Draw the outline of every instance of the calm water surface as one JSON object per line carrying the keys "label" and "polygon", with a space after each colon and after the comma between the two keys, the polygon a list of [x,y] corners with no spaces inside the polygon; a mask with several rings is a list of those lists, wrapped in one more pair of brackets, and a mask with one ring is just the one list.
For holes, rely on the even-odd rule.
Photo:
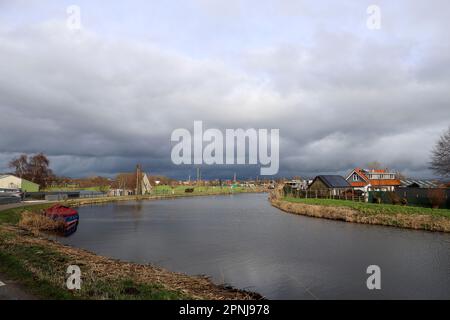
{"label": "calm water surface", "polygon": [[[226,283],[239,288],[258,292],[270,299],[355,299],[406,298],[411,299],[428,298],[450,299],[450,234],[405,230],[386,227],[354,224],[287,214],[270,206],[264,194],[239,195],[189,198],[170,200],[114,203],[98,206],[79,208],[80,223],[77,233],[69,238],[59,240],[64,243],[89,250],[105,256],[141,263],[152,263],[177,272],[209,275],[217,283]],[[366,286],[366,267],[373,264],[381,266],[382,290],[369,291]]]}

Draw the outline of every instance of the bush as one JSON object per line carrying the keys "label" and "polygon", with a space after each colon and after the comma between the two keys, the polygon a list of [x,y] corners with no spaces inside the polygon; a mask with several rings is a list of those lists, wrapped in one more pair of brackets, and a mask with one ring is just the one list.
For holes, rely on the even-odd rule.
{"label": "bush", "polygon": [[64,230],[65,224],[63,220],[54,220],[42,214],[26,211],[22,213],[22,217],[19,222],[19,226],[23,228],[34,232],[45,231],[59,231]]}
{"label": "bush", "polygon": [[428,192],[428,198],[430,202],[433,209],[437,209],[441,207],[446,201],[446,194],[444,190],[435,188],[436,189],[430,189]]}
{"label": "bush", "polygon": [[402,200],[404,200],[394,192],[388,192],[386,193],[388,197],[390,202],[395,205],[399,205],[402,204]]}

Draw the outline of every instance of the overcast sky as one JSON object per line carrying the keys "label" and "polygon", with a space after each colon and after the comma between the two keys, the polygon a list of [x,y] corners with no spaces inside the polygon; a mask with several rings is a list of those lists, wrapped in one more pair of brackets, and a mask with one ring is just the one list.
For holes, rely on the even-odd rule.
{"label": "overcast sky", "polygon": [[[314,175],[318,173],[344,173],[356,166],[364,167],[369,162],[376,160],[385,166],[415,177],[431,177],[427,168],[431,148],[440,135],[450,124],[450,19],[450,2],[446,0],[362,1],[251,0],[113,1],[0,0],[0,172],[7,172],[7,162],[17,154],[43,152],[49,155],[55,172],[65,176],[112,175],[124,171],[131,171],[139,161],[149,173],[184,178],[195,173],[195,166],[174,167],[171,163],[171,132],[179,127],[192,130],[194,120],[202,120],[206,128],[255,128],[280,129],[280,175]],[[246,166],[204,168],[204,177],[230,177],[236,170],[239,176],[255,177],[260,169]],[[372,30],[367,27],[367,9],[373,3],[381,8],[381,30]],[[81,10],[81,30],[68,29],[66,8],[76,4]]]}

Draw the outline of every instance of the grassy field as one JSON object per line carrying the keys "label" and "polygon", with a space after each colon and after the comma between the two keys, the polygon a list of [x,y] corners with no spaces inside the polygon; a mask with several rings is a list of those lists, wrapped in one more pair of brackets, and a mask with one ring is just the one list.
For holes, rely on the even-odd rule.
{"label": "grassy field", "polygon": [[76,187],[77,186],[72,187],[68,186],[70,187],[50,187],[40,191],[47,192],[56,192],[63,191],[61,192],[68,191],[87,191],[104,192],[109,190],[111,188],[108,186],[104,186],[88,187],[84,188]]}
{"label": "grassy field", "polygon": [[[237,187],[229,188],[231,187],[207,186],[191,186],[193,187],[185,186],[179,186],[173,187],[166,185],[160,185],[158,186],[154,186],[153,189],[152,194],[157,194],[155,195],[172,193],[178,194],[185,193],[185,189],[194,188],[194,193],[200,193],[225,191],[240,192],[250,189],[249,188]],[[60,187],[51,187],[42,191],[50,192],[54,192],[61,191],[61,192],[68,191],[89,191],[104,192],[109,190],[109,186],[105,187],[98,186],[96,187],[82,188],[72,187],[68,187],[64,188]]]}
{"label": "grassy field", "polygon": [[347,200],[319,199],[309,199],[288,197],[283,199],[290,202],[325,206],[350,208],[366,214],[391,214],[424,215],[429,215],[440,216],[450,218],[450,209],[435,209],[419,207],[382,204],[377,204],[361,202],[355,202]]}
{"label": "grassy field", "polygon": [[208,186],[195,186],[191,187],[183,186],[177,186],[173,188],[169,186],[164,185],[160,186],[155,186],[152,193],[157,194],[168,194],[172,193],[179,194],[184,194],[186,189],[194,188],[194,193],[225,192],[244,192],[252,189],[241,187],[236,187],[230,188],[232,187]]}

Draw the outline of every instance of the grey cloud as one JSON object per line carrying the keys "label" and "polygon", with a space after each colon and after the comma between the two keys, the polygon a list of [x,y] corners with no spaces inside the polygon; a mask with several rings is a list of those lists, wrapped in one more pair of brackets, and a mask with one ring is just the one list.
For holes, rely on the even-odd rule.
{"label": "grey cloud", "polygon": [[[196,59],[149,44],[128,40],[108,40],[88,31],[72,34],[61,23],[49,22],[41,25],[0,32],[0,171],[6,171],[7,160],[19,153],[47,152],[50,156],[56,172],[63,175],[112,174],[130,169],[139,161],[152,172],[185,177],[193,168],[177,168],[170,164],[170,133],[177,128],[192,128],[193,120],[204,120],[206,127],[229,128],[281,128],[281,174],[311,174],[317,172],[344,172],[354,166],[362,166],[373,160],[413,175],[431,175],[427,170],[428,155],[432,144],[449,122],[449,75],[448,46],[439,37],[430,45],[418,44],[409,37],[374,41],[360,35],[322,30],[316,33],[312,45],[295,44],[275,45],[269,48],[255,48],[242,53],[239,67],[232,66],[219,59]],[[213,176],[229,176],[234,168],[204,168]],[[238,168],[242,175],[255,175],[256,169]]]}

